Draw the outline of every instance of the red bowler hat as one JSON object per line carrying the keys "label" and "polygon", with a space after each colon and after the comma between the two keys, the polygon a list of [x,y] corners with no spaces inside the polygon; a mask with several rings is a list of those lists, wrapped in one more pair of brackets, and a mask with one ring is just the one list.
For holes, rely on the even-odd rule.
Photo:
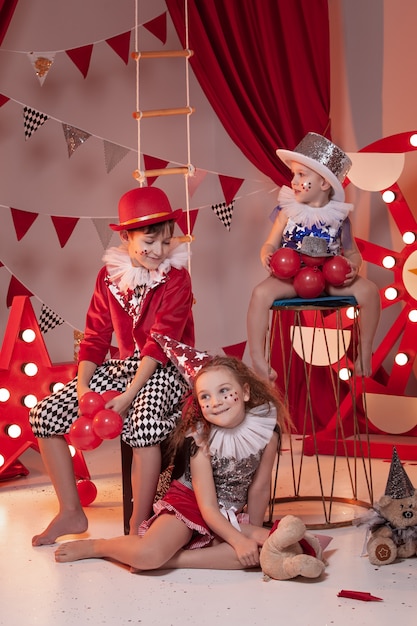
{"label": "red bowler hat", "polygon": [[154,224],[171,220],[177,220],[182,213],[182,209],[173,211],[167,196],[161,189],[150,187],[138,187],[127,192],[120,198],[118,207],[119,219],[119,224],[109,224],[110,228],[115,231],[130,230],[145,227]]}

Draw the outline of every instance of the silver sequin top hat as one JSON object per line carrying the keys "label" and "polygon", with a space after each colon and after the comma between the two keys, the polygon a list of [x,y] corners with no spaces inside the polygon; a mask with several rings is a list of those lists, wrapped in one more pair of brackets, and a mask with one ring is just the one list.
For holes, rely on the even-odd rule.
{"label": "silver sequin top hat", "polygon": [[326,138],[313,132],[309,132],[296,147],[293,151],[278,149],[276,152],[280,159],[290,168],[292,160],[306,166],[321,175],[332,187],[334,191],[333,200],[344,202],[345,196],[343,186],[343,182],[352,164],[350,158],[336,145]]}
{"label": "silver sequin top hat", "polygon": [[312,257],[323,257],[332,256],[328,251],[327,246],[327,242],[324,238],[320,237],[312,236],[305,236],[302,240],[299,252],[305,255]]}
{"label": "silver sequin top hat", "polygon": [[414,496],[415,490],[400,461],[396,448],[394,446],[393,450],[392,459],[389,474],[385,491],[385,495],[395,499],[400,499]]}

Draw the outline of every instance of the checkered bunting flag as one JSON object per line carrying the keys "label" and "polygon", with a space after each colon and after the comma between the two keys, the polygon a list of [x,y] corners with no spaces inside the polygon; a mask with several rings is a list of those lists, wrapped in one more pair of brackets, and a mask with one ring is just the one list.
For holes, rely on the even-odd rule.
{"label": "checkered bunting flag", "polygon": [[48,116],[40,112],[25,106],[23,110],[24,120],[25,140],[31,137],[34,132],[49,119]]}
{"label": "checkered bunting flag", "polygon": [[234,200],[228,205],[224,202],[220,204],[212,205],[212,209],[216,214],[226,228],[230,231],[233,213],[234,205]]}
{"label": "checkered bunting flag", "polygon": [[42,306],[39,322],[39,326],[42,333],[45,334],[50,330],[58,326],[63,324],[65,320],[63,319],[57,314],[44,304]]}

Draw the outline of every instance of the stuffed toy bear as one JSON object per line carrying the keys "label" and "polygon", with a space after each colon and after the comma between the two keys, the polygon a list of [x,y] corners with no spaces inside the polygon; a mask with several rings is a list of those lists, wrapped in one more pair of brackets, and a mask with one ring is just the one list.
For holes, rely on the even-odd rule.
{"label": "stuffed toy bear", "polygon": [[394,448],[390,470],[385,493],[374,506],[373,512],[354,522],[357,524],[366,521],[368,525],[367,553],[370,563],[378,566],[392,564],[397,558],[408,558],[417,554],[417,493],[400,462],[396,448]]}
{"label": "stuffed toy bear", "polygon": [[325,568],[325,562],[322,555],[322,548],[317,537],[307,532],[306,527],[300,518],[288,515],[275,522],[267,539],[263,544],[260,554],[260,562],[265,582],[271,579],[280,580],[286,580],[301,576],[308,578],[319,578]]}

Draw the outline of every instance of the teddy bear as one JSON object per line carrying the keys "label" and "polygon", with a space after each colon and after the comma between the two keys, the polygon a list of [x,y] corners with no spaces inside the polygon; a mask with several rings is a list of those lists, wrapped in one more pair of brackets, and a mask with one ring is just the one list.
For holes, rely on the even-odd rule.
{"label": "teddy bear", "polygon": [[320,577],[325,568],[321,544],[316,536],[307,532],[306,527],[300,518],[291,515],[287,515],[275,522],[268,537],[261,548],[260,557],[260,565],[266,582],[271,579],[280,580],[288,580],[300,576],[308,578],[316,578]]}
{"label": "teddy bear", "polygon": [[367,552],[370,563],[379,566],[391,564],[397,559],[409,558],[417,554],[417,493],[413,486],[402,465],[395,447],[394,446],[388,480],[384,495],[374,504],[372,512],[364,517],[368,524]]}

